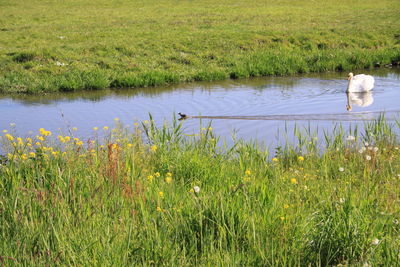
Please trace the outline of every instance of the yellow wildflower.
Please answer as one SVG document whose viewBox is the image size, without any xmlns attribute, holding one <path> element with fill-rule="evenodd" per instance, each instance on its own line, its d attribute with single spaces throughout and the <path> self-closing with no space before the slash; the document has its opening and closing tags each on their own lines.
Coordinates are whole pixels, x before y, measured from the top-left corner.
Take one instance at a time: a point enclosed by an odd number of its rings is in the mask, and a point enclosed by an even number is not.
<svg viewBox="0 0 400 267">
<path fill-rule="evenodd" d="M 73 131 L 77 131 L 79 129 L 77 127 L 73 127 L 72 129 Z"/>
<path fill-rule="evenodd" d="M 251 171 L 250 170 L 246 170 L 245 173 L 245 175 L 251 175 Z"/>
<path fill-rule="evenodd" d="M 130 143 L 128 143 L 127 146 L 127 148 L 131 148 L 133 145 Z"/>
<path fill-rule="evenodd" d="M 273 158 L 272 159 L 273 162 L 278 162 L 279 160 L 279 159 L 275 157 Z"/>
<path fill-rule="evenodd" d="M 157 172 L 153 175 L 156 177 L 160 177 L 160 173 L 158 172 Z"/>
<path fill-rule="evenodd" d="M 154 176 L 152 175 L 148 175 L 147 178 L 151 183 L 154 178 Z"/>
<path fill-rule="evenodd" d="M 151 150 L 154 152 L 158 151 L 157 150 L 157 146 L 156 145 L 152 145 L 154 146 L 151 146 Z"/>
<path fill-rule="evenodd" d="M 58 139 L 61 141 L 59 142 L 65 143 L 66 141 L 64 137 L 60 135 L 59 134 Z"/>
<path fill-rule="evenodd" d="M 303 156 L 299 156 L 298 159 L 300 161 L 304 161 L 304 157 Z"/>
<path fill-rule="evenodd" d="M 6 130 L 3 130 L 3 133 L 8 133 L 8 130 L 4 129 Z"/>
<path fill-rule="evenodd" d="M 162 210 L 158 205 L 156 209 L 158 212 L 162 212 Z"/>
<path fill-rule="evenodd" d="M 289 205 L 288 204 L 284 204 L 284 209 L 288 209 L 289 207 Z"/>
<path fill-rule="evenodd" d="M 134 124 L 135 128 L 136 127 L 140 124 L 136 122 Z"/>
<path fill-rule="evenodd" d="M 142 122 L 145 124 L 148 124 L 149 122 L 150 121 L 146 120 Z"/>
<path fill-rule="evenodd" d="M 22 139 L 23 138 L 19 137 L 17 139 L 19 145 L 23 145 L 24 144 Z"/>
<path fill-rule="evenodd" d="M 33 158 L 37 155 L 33 152 L 29 152 L 29 156 Z"/>
<path fill-rule="evenodd" d="M 41 146 L 41 143 L 40 142 L 36 142 L 35 145 L 37 146 Z"/>
<path fill-rule="evenodd" d="M 104 126 L 103 128 L 106 132 L 109 128 L 108 126 Z"/>
<path fill-rule="evenodd" d="M 298 184 L 298 182 L 296 178 L 291 178 L 291 180 L 290 180 L 292 184 Z"/>
<path fill-rule="evenodd" d="M 28 143 L 32 143 L 32 139 L 29 137 L 27 138 L 26 139 L 27 144 Z"/>
<path fill-rule="evenodd" d="M 160 191 L 158 194 L 160 198 L 164 198 L 164 192 Z"/>
<path fill-rule="evenodd" d="M 208 130 L 211 131 L 214 129 L 211 127 L 209 127 Z"/>
<path fill-rule="evenodd" d="M 286 218 L 282 216 L 280 217 L 281 221 L 284 221 L 285 219 Z"/>
<path fill-rule="evenodd" d="M 168 172 L 166 174 L 167 177 L 172 177 L 172 173 Z"/>
<path fill-rule="evenodd" d="M 115 119 L 114 117 L 114 121 L 118 122 L 120 120 L 117 116 Z"/>
<path fill-rule="evenodd" d="M 21 157 L 22 160 L 26 160 L 28 158 L 26 154 L 22 154 Z"/>
<path fill-rule="evenodd" d="M 165 182 L 169 184 L 172 183 L 172 177 L 171 176 L 167 176 L 165 179 Z"/>
<path fill-rule="evenodd" d="M 96 131 L 98 130 L 98 127 L 93 127 L 93 130 Z"/>
<path fill-rule="evenodd" d="M 14 137 L 12 135 L 8 134 L 5 135 L 5 136 L 8 140 L 13 141 L 14 139 Z"/>
<path fill-rule="evenodd" d="M 66 142 L 69 142 L 71 139 L 71 137 L 69 136 L 65 136 L 64 138 Z"/>
</svg>

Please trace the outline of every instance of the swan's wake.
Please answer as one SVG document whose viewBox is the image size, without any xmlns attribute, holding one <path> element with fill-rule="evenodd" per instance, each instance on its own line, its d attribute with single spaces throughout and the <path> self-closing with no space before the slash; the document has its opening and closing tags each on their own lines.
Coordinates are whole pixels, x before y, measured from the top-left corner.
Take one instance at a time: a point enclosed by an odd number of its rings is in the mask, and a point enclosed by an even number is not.
<svg viewBox="0 0 400 267">
<path fill-rule="evenodd" d="M 400 110 L 392 110 L 390 111 L 368 111 L 362 112 L 342 113 L 320 114 L 293 114 L 265 115 L 243 116 L 192 116 L 180 113 L 179 112 L 180 117 L 179 120 L 194 119 L 220 119 L 243 120 L 273 120 L 296 121 L 313 121 L 311 120 L 320 121 L 360 121 L 373 120 L 377 118 L 383 114 L 386 120 L 395 120 L 399 119 Z"/>
</svg>

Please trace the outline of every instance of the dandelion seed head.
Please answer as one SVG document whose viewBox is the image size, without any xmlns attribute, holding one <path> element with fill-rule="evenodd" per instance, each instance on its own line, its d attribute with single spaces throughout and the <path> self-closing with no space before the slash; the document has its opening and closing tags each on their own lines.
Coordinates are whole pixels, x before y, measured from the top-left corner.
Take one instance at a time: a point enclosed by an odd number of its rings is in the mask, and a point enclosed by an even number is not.
<svg viewBox="0 0 400 267">
<path fill-rule="evenodd" d="M 200 191 L 200 187 L 198 186 L 194 186 L 193 189 L 195 193 L 199 193 Z"/>
<path fill-rule="evenodd" d="M 367 161 L 370 161 L 371 160 L 371 156 L 370 155 L 366 155 L 366 157 L 365 157 Z"/>
<path fill-rule="evenodd" d="M 342 172 L 344 171 L 344 168 L 343 167 L 339 167 L 339 171 Z"/>
</svg>

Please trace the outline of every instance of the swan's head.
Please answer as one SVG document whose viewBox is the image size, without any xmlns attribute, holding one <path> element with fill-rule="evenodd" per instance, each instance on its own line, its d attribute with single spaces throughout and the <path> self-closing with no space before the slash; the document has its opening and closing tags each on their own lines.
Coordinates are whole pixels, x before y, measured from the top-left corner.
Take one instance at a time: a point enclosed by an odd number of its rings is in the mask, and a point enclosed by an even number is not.
<svg viewBox="0 0 400 267">
<path fill-rule="evenodd" d="M 348 75 L 348 80 L 351 80 L 353 77 L 354 76 L 352 72 L 351 71 Z"/>
</svg>

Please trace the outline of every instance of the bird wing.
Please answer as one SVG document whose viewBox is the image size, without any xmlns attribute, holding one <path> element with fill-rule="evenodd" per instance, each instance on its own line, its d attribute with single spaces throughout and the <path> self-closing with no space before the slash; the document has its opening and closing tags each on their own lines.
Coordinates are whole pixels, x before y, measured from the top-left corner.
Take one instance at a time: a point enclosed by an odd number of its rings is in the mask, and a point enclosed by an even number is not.
<svg viewBox="0 0 400 267">
<path fill-rule="evenodd" d="M 352 84 L 353 92 L 360 92 L 367 91 L 371 90 L 374 86 L 374 79 L 372 76 L 363 74 L 360 74 L 353 77 Z"/>
</svg>

